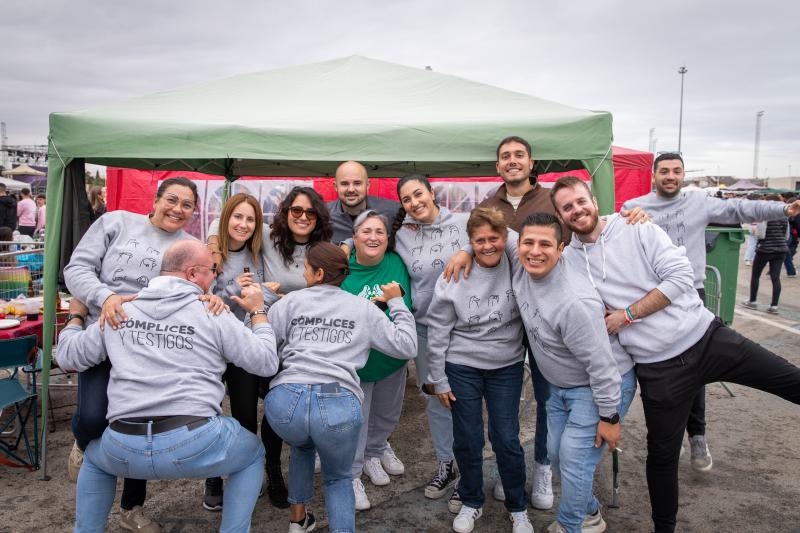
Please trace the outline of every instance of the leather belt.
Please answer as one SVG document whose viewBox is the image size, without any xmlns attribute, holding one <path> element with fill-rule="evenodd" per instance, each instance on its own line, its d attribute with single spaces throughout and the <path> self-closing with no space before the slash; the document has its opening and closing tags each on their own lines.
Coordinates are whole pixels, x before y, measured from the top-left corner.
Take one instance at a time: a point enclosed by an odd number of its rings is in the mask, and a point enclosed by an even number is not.
<svg viewBox="0 0 800 533">
<path fill-rule="evenodd" d="M 210 421 L 209 417 L 205 417 L 184 415 L 176 415 L 178 416 L 120 419 L 115 421 L 110 424 L 110 428 L 117 432 L 129 435 L 148 435 L 148 426 L 150 426 L 150 434 L 156 434 L 163 433 L 186 425 L 190 431 L 205 425 Z"/>
</svg>

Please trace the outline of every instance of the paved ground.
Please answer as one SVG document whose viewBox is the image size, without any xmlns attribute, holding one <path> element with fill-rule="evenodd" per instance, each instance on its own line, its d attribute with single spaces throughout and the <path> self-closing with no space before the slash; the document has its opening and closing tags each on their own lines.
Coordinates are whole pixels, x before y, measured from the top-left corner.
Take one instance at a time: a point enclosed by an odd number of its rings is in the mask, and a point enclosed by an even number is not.
<svg viewBox="0 0 800 533">
<path fill-rule="evenodd" d="M 719 532 L 745 530 L 780 532 L 800 532 L 800 408 L 767 394 L 733 385 L 733 398 L 718 383 L 708 387 L 708 435 L 715 467 L 707 476 L 695 473 L 684 458 L 680 474 L 681 490 L 680 531 Z M 452 518 L 444 502 L 424 499 L 423 488 L 434 469 L 433 454 L 421 402 L 409 385 L 403 419 L 391 442 L 400 457 L 405 461 L 407 473 L 382 489 L 366 484 L 374 508 L 357 516 L 359 531 L 449 532 Z M 66 481 L 65 463 L 72 441 L 68 421 L 74 407 L 74 390 L 67 388 L 53 389 L 57 430 L 48 436 L 50 481 L 40 481 L 40 474 L 0 466 L 0 532 L 70 532 L 74 518 L 74 485 Z M 611 532 L 649 532 L 649 506 L 644 476 L 645 436 L 641 403 L 636 399 L 624 429 L 621 508 L 603 510 Z M 734 324 L 739 331 L 800 366 L 800 280 L 784 278 L 780 316 L 738 308 Z M 219 516 L 201 509 L 202 481 L 150 482 L 146 510 L 163 524 L 165 532 L 196 532 L 215 531 L 219 523 Z M 253 531 L 286 531 L 287 512 L 272 508 L 265 497 L 258 505 L 253 520 Z M 510 525 L 502 505 L 488 497 L 484 517 L 478 521 L 475 531 L 510 531 Z M 601 502 L 610 502 L 610 459 L 605 457 L 595 480 Z M 523 418 L 523 435 L 528 461 L 532 461 L 531 415 L 529 411 Z M 538 533 L 554 519 L 554 512 L 531 511 L 530 515 Z M 497 475 L 489 450 L 484 471 L 488 493 Z M 739 301 L 745 298 L 751 269 L 742 266 L 739 278 Z M 324 525 L 324 504 L 319 496 L 312 507 Z M 769 279 L 762 280 L 760 301 L 768 297 Z M 109 531 L 119 531 L 113 514 Z"/>
</svg>

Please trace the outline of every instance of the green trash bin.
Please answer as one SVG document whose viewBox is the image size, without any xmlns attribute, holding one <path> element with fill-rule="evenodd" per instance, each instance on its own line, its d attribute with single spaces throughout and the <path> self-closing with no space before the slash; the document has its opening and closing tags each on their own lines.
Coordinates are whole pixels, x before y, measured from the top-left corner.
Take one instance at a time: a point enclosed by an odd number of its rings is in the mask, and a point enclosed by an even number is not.
<svg viewBox="0 0 800 533">
<path fill-rule="evenodd" d="M 726 325 L 730 325 L 734 317 L 739 264 L 739 257 L 740 247 L 749 233 L 748 229 L 721 227 L 707 227 L 705 234 L 706 244 L 707 262 L 705 287 L 706 291 L 706 306 L 720 317 Z"/>
</svg>

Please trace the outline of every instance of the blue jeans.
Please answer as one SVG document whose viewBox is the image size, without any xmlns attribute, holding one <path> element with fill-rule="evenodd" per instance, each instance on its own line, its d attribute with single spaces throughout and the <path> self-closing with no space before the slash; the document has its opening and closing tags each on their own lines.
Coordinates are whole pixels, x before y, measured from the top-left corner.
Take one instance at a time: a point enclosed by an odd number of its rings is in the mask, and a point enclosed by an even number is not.
<svg viewBox="0 0 800 533">
<path fill-rule="evenodd" d="M 551 384 L 551 394 L 548 404 L 548 427 L 549 431 L 548 448 L 551 460 L 559 467 L 561 482 L 561 491 L 557 521 L 570 533 L 580 533 L 583 520 L 588 514 L 592 514 L 599 509 L 599 503 L 592 490 L 593 478 L 596 467 L 602 457 L 605 444 L 598 448 L 594 446 L 599 415 L 590 387 L 561 388 Z M 627 412 L 636 392 L 636 374 L 632 369 L 622 376 L 620 404 L 618 410 L 621 420 Z"/>
<path fill-rule="evenodd" d="M 127 435 L 107 428 L 101 439 L 93 440 L 87 448 L 78 479 L 76 502 L 76 533 L 105 531 L 108 515 L 115 496 L 117 477 L 133 477 L 139 479 L 160 479 L 205 478 L 229 475 L 225 488 L 221 532 L 247 532 L 250 528 L 251 516 L 257 500 L 264 473 L 264 448 L 258 438 L 230 417 L 212 417 L 205 425 L 191 430 L 186 426 L 153 435 Z"/>
<path fill-rule="evenodd" d="M 454 452 L 461 476 L 458 490 L 463 503 L 471 508 L 481 508 L 484 503 L 482 458 L 484 439 L 482 409 L 485 398 L 489 420 L 489 434 L 492 448 L 496 455 L 498 469 L 506 496 L 505 505 L 509 512 L 525 511 L 527 499 L 525 492 L 526 473 L 524 455 L 519 439 L 519 404 L 523 375 L 523 361 L 496 370 L 487 370 L 446 362 L 445 371 L 453 394 L 456 398 L 452 405 L 454 442 Z"/>
<path fill-rule="evenodd" d="M 313 498 L 315 450 L 319 455 L 322 468 L 326 509 L 331 533 L 355 532 L 355 502 L 352 486 L 351 467 L 354 459 L 363 418 L 360 402 L 353 392 L 341 387 L 338 392 L 321 392 L 322 385 L 292 384 L 282 384 L 274 387 L 265 398 L 265 406 L 268 422 L 280 437 L 292 447 L 289 463 L 288 501 L 293 504 L 305 504 Z"/>
<path fill-rule="evenodd" d="M 83 372 L 78 373 L 78 382 L 77 405 L 71 423 L 72 430 L 79 448 L 85 450 L 91 441 L 100 438 L 108 425 L 106 417 L 108 406 L 107 390 L 110 377 L 111 362 L 107 359 L 99 364 Z M 129 510 L 138 505 L 143 507 L 146 497 L 146 480 L 125 478 L 120 505 L 124 509 Z"/>
</svg>

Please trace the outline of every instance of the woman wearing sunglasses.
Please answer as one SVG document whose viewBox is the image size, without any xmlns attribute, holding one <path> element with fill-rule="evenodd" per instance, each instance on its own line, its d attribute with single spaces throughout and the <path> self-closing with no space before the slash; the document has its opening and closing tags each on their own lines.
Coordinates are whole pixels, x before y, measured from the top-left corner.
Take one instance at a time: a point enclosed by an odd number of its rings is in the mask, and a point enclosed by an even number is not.
<svg viewBox="0 0 800 533">
<path fill-rule="evenodd" d="M 391 320 L 371 301 L 339 288 L 349 272 L 348 259 L 344 252 L 331 243 L 319 242 L 308 247 L 303 274 L 309 288 L 289 294 L 270 307 L 268 316 L 273 328 L 282 368 L 272 381 L 270 391 L 265 400 L 265 410 L 270 423 L 292 447 L 289 468 L 290 532 L 300 533 L 314 529 L 316 521 L 305 505 L 314 497 L 314 457 L 317 450 L 321 461 L 326 509 L 330 531 L 355 532 L 355 506 L 351 472 L 363 418 L 361 406 L 364 396 L 357 373 L 367 362 L 371 347 L 396 358 L 409 359 L 416 353 L 416 337 L 413 317 L 403 300 L 399 283 L 391 282 L 381 285 L 379 300 L 387 303 Z"/>
<path fill-rule="evenodd" d="M 65 282 L 70 293 L 89 307 L 89 314 L 83 318 L 86 326 L 98 321 L 100 325 L 117 329 L 127 318 L 121 304 L 129 301 L 159 273 L 163 254 L 170 245 L 179 240 L 195 238 L 182 230 L 193 217 L 198 199 L 197 189 L 192 180 L 182 177 L 164 180 L 157 190 L 152 211 L 148 216 L 119 210 L 106 213 L 91 225 L 73 252 L 69 263 L 64 270 Z M 76 440 L 69 457 L 68 474 L 73 481 L 77 480 L 85 449 L 91 440 L 99 438 L 107 425 L 106 414 L 108 405 L 107 390 L 111 367 L 109 361 L 78 374 L 78 404 L 71 424 Z M 123 529 L 148 533 L 159 533 L 161 527 L 142 512 L 146 491 L 146 481 L 125 479 L 122 497 L 119 524 Z M 218 314 L 225 306 L 218 297 L 211 297 L 213 310 Z M 210 299 L 209 295 L 203 295 L 200 299 Z"/>
<path fill-rule="evenodd" d="M 252 276 L 239 278 L 244 283 L 268 281 L 272 283 L 265 294 L 266 299 L 276 300 L 276 293 L 286 294 L 306 287 L 306 281 L 303 275 L 306 252 L 311 244 L 330 240 L 331 228 L 327 207 L 317 192 L 308 187 L 294 187 L 281 202 L 271 225 L 262 224 L 260 216 L 256 227 L 261 228 L 261 261 L 263 274 L 258 281 L 258 267 Z M 282 440 L 273 430 L 269 423 L 262 420 L 261 436 L 266 452 L 267 494 L 271 503 L 278 508 L 289 507 L 288 493 L 281 470 L 281 458 Z M 243 274 L 244 265 L 229 265 L 221 253 L 222 243 L 219 234 L 220 221 L 216 220 L 210 225 L 208 243 L 221 267 L 220 277 L 227 280 L 232 275 L 234 280 Z M 209 510 L 218 511 L 222 509 L 223 492 L 221 483 L 213 480 L 207 480 L 203 507 Z M 230 218 L 228 224 L 222 223 L 221 228 L 230 227 Z M 229 273 L 228 268 L 241 269 Z M 232 411 L 234 401 L 231 396 Z"/>
</svg>

